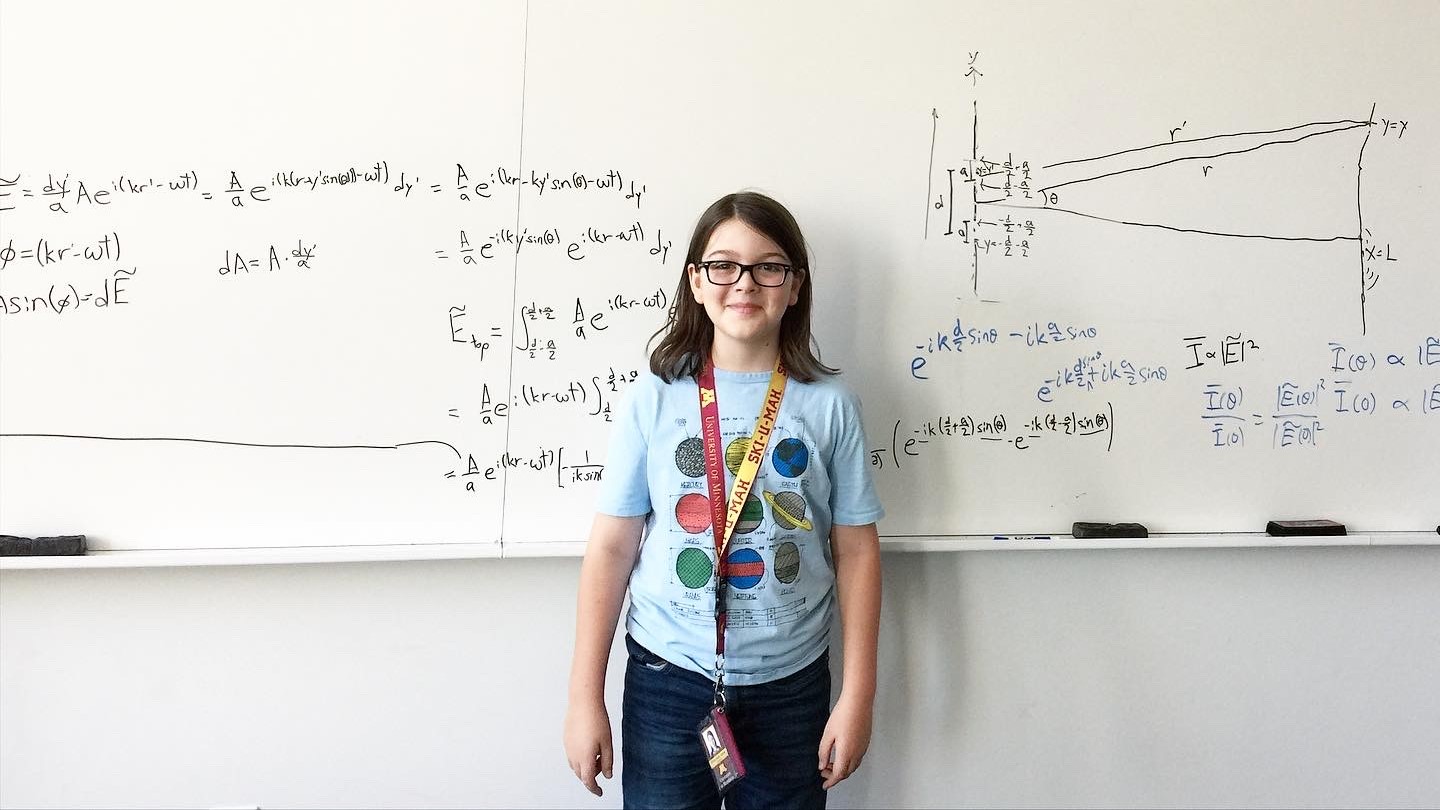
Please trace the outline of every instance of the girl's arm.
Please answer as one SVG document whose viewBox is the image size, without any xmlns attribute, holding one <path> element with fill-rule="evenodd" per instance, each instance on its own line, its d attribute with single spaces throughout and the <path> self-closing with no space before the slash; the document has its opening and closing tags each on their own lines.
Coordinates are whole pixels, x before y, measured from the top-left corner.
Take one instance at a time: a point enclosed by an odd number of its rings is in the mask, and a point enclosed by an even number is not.
<svg viewBox="0 0 1440 810">
<path fill-rule="evenodd" d="M 842 630 L 843 668 L 841 693 L 825 729 L 819 751 L 819 767 L 827 790 L 846 778 L 858 768 L 870 742 L 874 699 L 876 687 L 877 651 L 882 586 L 878 532 L 875 523 L 862 526 L 834 525 L 831 539 Z"/>
<path fill-rule="evenodd" d="M 611 728 L 604 700 L 606 669 L 629 578 L 637 557 L 646 517 L 620 517 L 596 514 L 580 574 L 574 654 L 569 689 L 569 705 L 565 720 L 564 743 L 570 767 L 588 790 L 598 796 L 604 793 L 595 779 L 602 773 L 608 779 L 612 777 L 614 759 Z"/>
</svg>

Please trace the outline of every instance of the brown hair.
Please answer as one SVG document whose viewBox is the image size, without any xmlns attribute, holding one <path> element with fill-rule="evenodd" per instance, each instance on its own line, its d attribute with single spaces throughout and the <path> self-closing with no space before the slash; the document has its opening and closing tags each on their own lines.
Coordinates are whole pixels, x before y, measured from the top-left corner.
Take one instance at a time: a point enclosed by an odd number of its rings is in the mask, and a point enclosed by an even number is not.
<svg viewBox="0 0 1440 810">
<path fill-rule="evenodd" d="M 695 226 L 666 323 L 651 336 L 651 343 L 660 338 L 650 356 L 650 371 L 668 383 L 678 378 L 696 376 L 713 343 L 714 326 L 703 306 L 694 300 L 689 287 L 688 267 L 701 261 L 711 236 L 719 225 L 731 219 L 740 220 L 775 242 L 786 255 L 797 272 L 803 272 L 806 280 L 799 289 L 797 302 L 787 308 L 781 322 L 779 339 L 781 360 L 788 374 L 801 382 L 813 382 L 821 376 L 837 374 L 838 370 L 822 364 L 810 328 L 813 276 L 808 259 L 808 251 L 799 226 L 792 214 L 776 200 L 757 192 L 741 192 L 724 196 L 707 208 Z"/>
</svg>

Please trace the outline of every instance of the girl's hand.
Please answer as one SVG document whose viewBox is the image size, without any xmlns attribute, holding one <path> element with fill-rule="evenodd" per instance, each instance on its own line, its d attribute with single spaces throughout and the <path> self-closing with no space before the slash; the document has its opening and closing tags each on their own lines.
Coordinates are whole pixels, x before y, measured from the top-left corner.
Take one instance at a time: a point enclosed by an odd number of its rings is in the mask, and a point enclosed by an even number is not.
<svg viewBox="0 0 1440 810">
<path fill-rule="evenodd" d="M 572 703 L 566 714 L 564 729 L 564 743 L 567 759 L 572 770 L 589 792 L 597 796 L 603 796 L 603 789 L 597 784 L 597 776 L 603 774 L 607 780 L 613 777 L 613 750 L 610 721 L 603 703 L 591 706 L 578 706 Z"/>
<path fill-rule="evenodd" d="M 825 727 L 819 750 L 819 772 L 824 779 L 823 788 L 828 790 L 852 774 L 858 769 L 869 746 L 872 730 L 873 710 L 871 705 L 860 705 L 859 701 L 847 700 L 843 692 Z"/>
</svg>

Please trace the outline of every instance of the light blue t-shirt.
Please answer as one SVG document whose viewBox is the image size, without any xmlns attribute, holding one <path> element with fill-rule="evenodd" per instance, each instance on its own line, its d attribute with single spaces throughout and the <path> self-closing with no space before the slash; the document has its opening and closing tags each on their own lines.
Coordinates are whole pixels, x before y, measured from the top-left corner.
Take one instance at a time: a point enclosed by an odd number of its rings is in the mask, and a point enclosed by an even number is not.
<svg viewBox="0 0 1440 810">
<path fill-rule="evenodd" d="M 726 651 L 726 681 L 737 686 L 764 683 L 790 675 L 817 659 L 826 648 L 835 605 L 835 578 L 829 538 L 832 524 L 863 525 L 878 521 L 884 514 L 871 480 L 858 398 L 835 377 L 807 383 L 789 379 L 778 417 L 749 498 L 739 517 L 726 553 L 730 570 Z M 678 666 L 715 678 L 715 557 L 696 381 L 687 377 L 668 384 L 648 373 L 630 387 L 615 421 L 597 509 L 602 513 L 619 516 L 648 515 L 644 539 L 629 583 L 630 603 L 625 627 L 640 644 Z M 728 496 L 768 389 L 770 372 L 744 373 L 715 371 Z"/>
</svg>

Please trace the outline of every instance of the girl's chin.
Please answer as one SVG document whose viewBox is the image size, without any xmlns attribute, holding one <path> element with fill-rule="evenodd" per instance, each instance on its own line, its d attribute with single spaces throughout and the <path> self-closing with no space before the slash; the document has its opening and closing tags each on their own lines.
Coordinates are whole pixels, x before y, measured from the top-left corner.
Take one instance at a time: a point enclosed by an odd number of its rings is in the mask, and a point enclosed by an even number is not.
<svg viewBox="0 0 1440 810">
<path fill-rule="evenodd" d="M 749 343 L 759 341 L 768 341 L 772 336 L 761 318 L 750 318 L 748 319 L 737 319 L 719 324 L 718 331 L 731 339 Z"/>
</svg>

